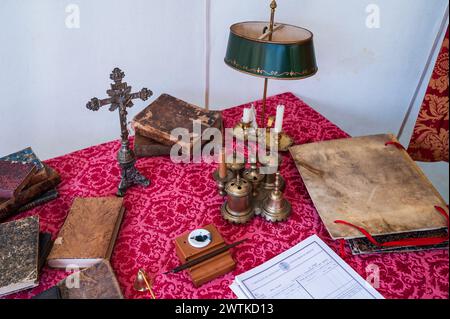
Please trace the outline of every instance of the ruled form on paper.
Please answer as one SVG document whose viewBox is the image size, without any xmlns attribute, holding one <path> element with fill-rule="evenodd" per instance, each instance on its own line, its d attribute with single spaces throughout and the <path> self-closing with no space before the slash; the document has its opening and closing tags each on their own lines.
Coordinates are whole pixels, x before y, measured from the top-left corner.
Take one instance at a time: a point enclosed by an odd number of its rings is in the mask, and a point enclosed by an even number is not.
<svg viewBox="0 0 450 319">
<path fill-rule="evenodd" d="M 321 240 L 317 235 L 313 235 L 295 246 L 261 265 L 249 271 L 237 276 L 230 287 L 239 299 L 383 299 L 383 296 L 379 293 Z"/>
</svg>

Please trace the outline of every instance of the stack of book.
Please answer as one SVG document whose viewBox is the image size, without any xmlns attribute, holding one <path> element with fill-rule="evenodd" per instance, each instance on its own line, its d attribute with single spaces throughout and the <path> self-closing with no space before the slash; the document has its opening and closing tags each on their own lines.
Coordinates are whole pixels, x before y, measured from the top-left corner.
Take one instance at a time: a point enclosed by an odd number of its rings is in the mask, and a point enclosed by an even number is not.
<svg viewBox="0 0 450 319">
<path fill-rule="evenodd" d="M 16 213 L 31 209 L 56 198 L 58 194 L 56 187 L 61 181 L 59 174 L 53 169 L 46 164 L 42 163 L 30 147 L 18 152 L 0 158 L 0 222 Z"/>
<path fill-rule="evenodd" d="M 52 242 L 50 233 L 39 233 L 39 216 L 33 216 L 10 222 L 0 224 L 0 296 L 10 294 L 35 287 L 39 284 L 39 273 L 45 264 L 53 268 L 67 269 L 67 267 L 85 269 L 72 274 L 58 284 L 37 297 L 41 299 L 50 299 L 59 298 L 63 299 L 108 298 L 123 298 L 121 291 L 109 262 L 121 224 L 124 212 L 123 199 L 116 197 L 102 197 L 98 198 L 75 198 L 69 213 L 56 239 Z M 76 285 L 72 285 L 75 281 L 79 281 Z"/>
<path fill-rule="evenodd" d="M 192 150 L 194 144 L 198 143 L 205 144 L 209 140 L 203 140 L 201 136 L 206 129 L 213 128 L 222 129 L 222 120 L 221 113 L 216 111 L 208 111 L 199 107 L 176 98 L 167 94 L 163 94 L 135 117 L 132 123 L 135 133 L 134 151 L 137 157 L 149 157 L 154 156 L 169 155 L 173 145 L 177 143 Z M 186 129 L 190 136 L 189 143 L 184 140 L 179 140 L 179 137 L 171 134 L 173 130 L 179 128 Z M 193 128 L 194 121 L 199 121 L 201 128 L 201 132 L 195 132 Z"/>
</svg>

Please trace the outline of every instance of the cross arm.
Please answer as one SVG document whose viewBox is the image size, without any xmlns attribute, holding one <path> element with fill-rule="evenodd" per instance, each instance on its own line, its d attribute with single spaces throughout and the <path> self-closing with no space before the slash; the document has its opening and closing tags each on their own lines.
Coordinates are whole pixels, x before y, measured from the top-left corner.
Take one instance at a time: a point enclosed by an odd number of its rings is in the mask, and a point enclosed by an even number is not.
<svg viewBox="0 0 450 319">
<path fill-rule="evenodd" d="M 132 93 L 131 95 L 131 99 L 136 99 L 138 98 L 144 101 L 146 100 L 153 95 L 153 92 L 150 90 L 146 88 L 143 88 L 140 92 Z"/>
<path fill-rule="evenodd" d="M 94 111 L 95 111 L 99 110 L 102 106 L 110 104 L 113 102 L 112 98 L 108 98 L 100 100 L 98 98 L 94 97 L 86 104 L 87 109 Z"/>
</svg>

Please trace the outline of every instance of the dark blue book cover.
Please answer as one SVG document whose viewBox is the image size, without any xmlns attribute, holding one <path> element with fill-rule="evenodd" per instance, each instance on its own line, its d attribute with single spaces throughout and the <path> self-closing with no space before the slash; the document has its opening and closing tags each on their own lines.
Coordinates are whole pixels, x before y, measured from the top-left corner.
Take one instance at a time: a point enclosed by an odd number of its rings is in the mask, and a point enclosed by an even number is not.
<svg viewBox="0 0 450 319">
<path fill-rule="evenodd" d="M 38 171 L 44 168 L 43 164 L 39 159 L 34 152 L 31 147 L 29 147 L 22 150 L 4 157 L 0 158 L 0 160 L 7 161 L 14 163 L 18 163 L 25 164 L 33 163 L 36 167 Z"/>
</svg>

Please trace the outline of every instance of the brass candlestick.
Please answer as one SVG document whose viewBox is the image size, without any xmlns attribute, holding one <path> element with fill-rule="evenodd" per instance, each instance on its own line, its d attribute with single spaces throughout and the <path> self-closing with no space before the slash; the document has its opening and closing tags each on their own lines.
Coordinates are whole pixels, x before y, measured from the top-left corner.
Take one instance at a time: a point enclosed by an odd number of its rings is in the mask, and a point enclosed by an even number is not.
<svg viewBox="0 0 450 319">
<path fill-rule="evenodd" d="M 233 129 L 233 134 L 236 138 L 240 140 L 245 141 L 249 140 L 249 137 L 253 136 L 253 139 L 257 138 L 256 137 L 256 131 L 253 126 L 252 122 L 245 123 L 241 121 L 241 122 L 236 125 Z M 253 132 L 255 134 L 250 134 Z"/>
<path fill-rule="evenodd" d="M 280 173 L 277 171 L 275 179 L 275 188 L 270 194 L 263 202 L 261 213 L 262 217 L 271 222 L 278 222 L 287 220 L 291 212 L 291 206 L 289 202 L 285 199 L 283 193 L 280 189 Z"/>
<path fill-rule="evenodd" d="M 264 167 L 266 172 L 264 181 L 262 184 L 262 188 L 270 191 L 274 189 L 275 187 L 276 172 L 278 172 L 282 163 L 282 155 L 281 157 L 278 153 L 268 158 L 267 162 L 262 164 Z M 279 184 L 280 191 L 284 191 L 285 187 L 285 182 L 284 178 L 280 175 L 279 176 Z M 269 171 L 274 172 L 272 173 L 268 173 Z"/>
<path fill-rule="evenodd" d="M 226 161 L 227 165 L 227 168 L 233 172 L 233 177 L 236 177 L 240 175 L 245 167 L 245 157 L 242 162 L 238 160 L 237 156 L 235 151 L 234 150 L 232 157 L 228 157 Z"/>
<path fill-rule="evenodd" d="M 265 179 L 265 175 L 261 174 L 259 170 L 256 161 L 251 163 L 250 169 L 245 170 L 243 174 L 243 178 L 252 184 L 252 191 L 253 189 L 252 198 L 253 204 L 256 216 L 260 214 L 261 210 L 260 204 L 266 196 L 266 192 L 260 188 L 261 182 Z"/>
</svg>

